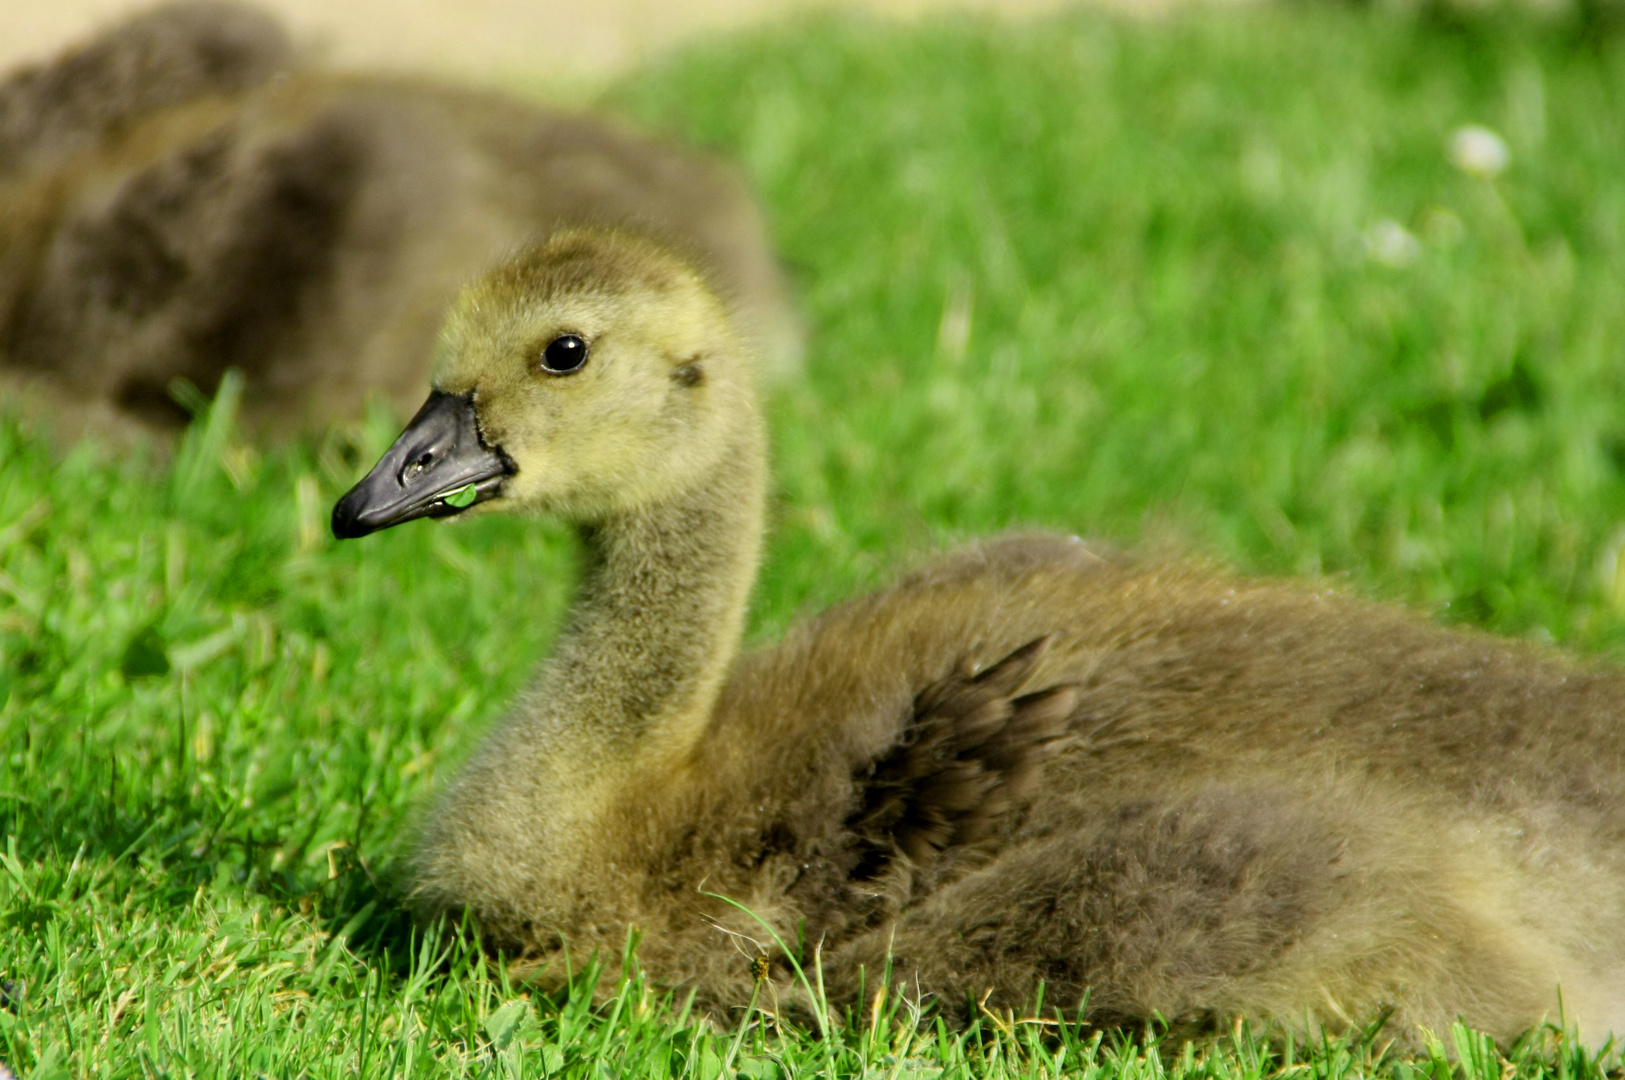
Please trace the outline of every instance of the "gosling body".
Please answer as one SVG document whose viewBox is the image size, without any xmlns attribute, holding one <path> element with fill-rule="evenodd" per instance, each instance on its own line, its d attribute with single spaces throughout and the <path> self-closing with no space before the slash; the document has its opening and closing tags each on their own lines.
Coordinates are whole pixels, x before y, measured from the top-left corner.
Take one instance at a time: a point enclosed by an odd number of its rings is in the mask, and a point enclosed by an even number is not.
<svg viewBox="0 0 1625 1080">
<path fill-rule="evenodd" d="M 446 328 L 435 397 L 373 472 L 335 508 L 334 532 L 353 537 L 415 517 L 461 513 L 442 494 L 473 489 L 475 512 L 518 508 L 575 520 L 587 558 L 576 606 L 537 680 L 428 812 L 411 861 L 412 894 L 423 913 L 469 912 L 492 943 L 554 979 L 593 952 L 614 956 L 636 928 L 644 970 L 661 985 L 691 989 L 719 1014 L 750 999 L 759 949 L 780 1001 L 797 999 L 789 962 L 757 916 L 848 1002 L 889 968 L 898 985 L 961 1017 L 976 1006 L 1020 1009 L 1044 986 L 1046 1004 L 1129 1025 L 1156 1015 L 1201 1026 L 1243 1017 L 1312 1030 L 1349 1028 L 1392 1008 L 1389 1031 L 1406 1040 L 1461 1018 L 1504 1039 L 1559 1013 L 1596 1043 L 1625 1026 L 1625 832 L 1622 674 L 1479 633 L 1452 631 L 1332 592 L 1239 579 L 1196 567 L 1144 566 L 1056 536 L 1003 537 L 939 558 L 891 588 L 838 606 L 770 647 L 738 655 L 740 628 L 760 549 L 765 473 L 750 354 L 702 274 L 657 244 L 625 233 L 583 230 L 558 235 L 469 287 Z"/>
<path fill-rule="evenodd" d="M 739 316 L 782 370 L 798 363 L 798 336 L 756 207 L 738 179 L 724 167 L 599 117 L 540 108 L 511 98 L 414 79 L 328 73 L 309 66 L 272 19 L 251 9 L 192 1 L 139 16 L 55 60 L 0 81 L 0 371 L 14 390 L 30 385 L 62 411 L 67 432 L 174 429 L 190 418 L 171 388 L 181 378 L 211 395 L 228 368 L 243 372 L 245 420 L 263 433 L 288 432 L 357 416 L 369 394 L 409 410 L 427 387 L 435 333 L 461 283 L 564 220 L 641 224 L 713 267 Z"/>
</svg>

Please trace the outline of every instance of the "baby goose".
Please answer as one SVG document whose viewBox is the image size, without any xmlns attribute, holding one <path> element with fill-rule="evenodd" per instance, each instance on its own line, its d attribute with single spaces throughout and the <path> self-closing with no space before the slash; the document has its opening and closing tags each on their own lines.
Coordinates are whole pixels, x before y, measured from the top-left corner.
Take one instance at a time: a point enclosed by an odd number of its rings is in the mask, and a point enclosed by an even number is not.
<svg viewBox="0 0 1625 1080">
<path fill-rule="evenodd" d="M 244 374 L 243 415 L 252 427 L 274 433 L 356 416 L 368 395 L 381 395 L 408 411 L 427 388 L 435 333 L 462 282 L 512 253 L 517 239 L 543 236 L 561 221 L 636 222 L 669 237 L 715 268 L 735 308 L 767 353 L 788 370 L 796 365 L 799 335 L 754 201 L 728 169 L 600 118 L 544 109 L 502 96 L 404 78 L 335 74 L 307 69 L 273 20 L 249 9 L 191 0 L 141 15 L 53 62 L 0 80 L 0 373 L 55 400 L 69 429 L 175 428 L 189 419 L 170 389 L 182 377 L 209 395 L 232 367 Z"/>
<path fill-rule="evenodd" d="M 620 949 L 635 926 L 646 973 L 719 1009 L 746 1001 L 755 976 L 728 931 L 761 941 L 769 935 L 719 896 L 748 906 L 810 962 L 816 945 L 832 994 L 851 999 L 892 961 L 894 979 L 956 1011 L 969 999 L 1019 1009 L 1043 983 L 1050 1006 L 1087 1005 L 1094 1023 L 1131 1023 L 1157 1014 L 1198 1024 L 1244 1017 L 1339 1029 L 1395 1007 L 1392 1033 L 1464 1019 L 1505 1039 L 1564 1010 L 1591 1040 L 1625 1029 L 1625 676 L 1482 634 L 1439 629 L 1400 612 L 1313 590 L 1100 556 L 1075 540 L 1030 535 L 998 539 L 943 557 L 889 589 L 838 606 L 768 649 L 737 654 L 761 541 L 766 473 L 750 356 L 702 274 L 657 243 L 619 231 L 557 232 L 465 289 L 444 330 L 434 392 L 393 447 L 333 511 L 334 534 L 353 538 L 415 518 L 501 508 L 558 515 L 577 524 L 587 562 L 572 616 L 532 687 L 433 806 L 411 860 L 413 895 L 424 912 L 469 911 L 495 946 L 541 963 Z M 794 993 L 785 958 L 773 952 L 770 974 L 781 996 Z"/>
</svg>

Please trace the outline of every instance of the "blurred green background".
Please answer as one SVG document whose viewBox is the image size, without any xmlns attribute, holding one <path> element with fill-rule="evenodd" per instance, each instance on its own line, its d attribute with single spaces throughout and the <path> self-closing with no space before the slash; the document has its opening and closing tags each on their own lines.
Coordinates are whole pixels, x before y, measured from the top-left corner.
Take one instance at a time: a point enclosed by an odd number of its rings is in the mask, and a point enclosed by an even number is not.
<svg viewBox="0 0 1625 1080">
<path fill-rule="evenodd" d="M 738 160 L 762 195 L 809 328 L 806 373 L 771 396 L 776 489 L 769 550 L 748 633 L 758 640 L 948 543 L 1012 527 L 1064 530 L 1165 557 L 1217 559 L 1248 573 L 1324 578 L 1433 616 L 1618 658 L 1625 635 L 1625 52 L 1606 7 L 1564 12 L 1301 5 L 1202 10 L 1142 22 L 1083 11 L 1017 24 L 966 16 L 902 25 L 850 16 L 809 17 L 690 48 L 618 81 L 604 105 L 655 129 Z M 388 415 L 295 447 L 257 451 L 233 433 L 229 391 L 169 464 L 82 446 L 64 455 L 13 416 L 0 427 L 0 1053 L 19 1075 L 501 1075 L 588 1074 L 806 1076 L 820 1068 L 1027 1076 L 1087 1047 L 1000 1036 L 851 1039 L 834 1059 L 808 1041 L 753 1032 L 743 1044 L 663 1013 L 640 986 L 599 1014 L 579 995 L 527 1004 L 457 939 L 425 952 L 389 887 L 389 867 L 420 800 L 496 716 L 545 650 L 568 597 L 574 551 L 557 527 L 498 518 L 406 528 L 338 546 L 325 533 L 329 506 L 395 434 Z M 1283 1063 L 1232 1048 L 1177 1068 L 1264 1076 Z M 1096 1072 L 1152 1067 L 1132 1052 Z"/>
</svg>

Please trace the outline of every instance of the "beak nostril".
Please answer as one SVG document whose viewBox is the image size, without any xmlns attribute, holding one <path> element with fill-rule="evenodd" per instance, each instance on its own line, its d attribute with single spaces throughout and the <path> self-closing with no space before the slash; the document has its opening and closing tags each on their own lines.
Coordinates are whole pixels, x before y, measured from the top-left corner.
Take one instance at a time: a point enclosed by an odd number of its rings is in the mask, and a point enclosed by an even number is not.
<svg viewBox="0 0 1625 1080">
<path fill-rule="evenodd" d="M 401 471 L 400 478 L 403 483 L 414 481 L 433 464 L 435 456 L 432 450 L 423 453 L 415 459 L 409 462 Z"/>
</svg>

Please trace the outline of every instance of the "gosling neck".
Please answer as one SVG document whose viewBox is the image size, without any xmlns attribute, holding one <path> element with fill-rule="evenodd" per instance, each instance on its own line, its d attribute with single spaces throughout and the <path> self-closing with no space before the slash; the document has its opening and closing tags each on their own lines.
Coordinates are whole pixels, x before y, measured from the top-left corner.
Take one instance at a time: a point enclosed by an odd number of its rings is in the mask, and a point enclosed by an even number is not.
<svg viewBox="0 0 1625 1080">
<path fill-rule="evenodd" d="M 664 500 L 578 527 L 585 554 L 583 578 L 572 614 L 537 687 L 538 705 L 557 720 L 557 733 L 575 760 L 598 764 L 671 763 L 686 754 L 703 732 L 738 646 L 760 553 L 766 484 L 763 435 L 753 413 L 746 413 L 713 468 L 698 485 Z"/>
</svg>

